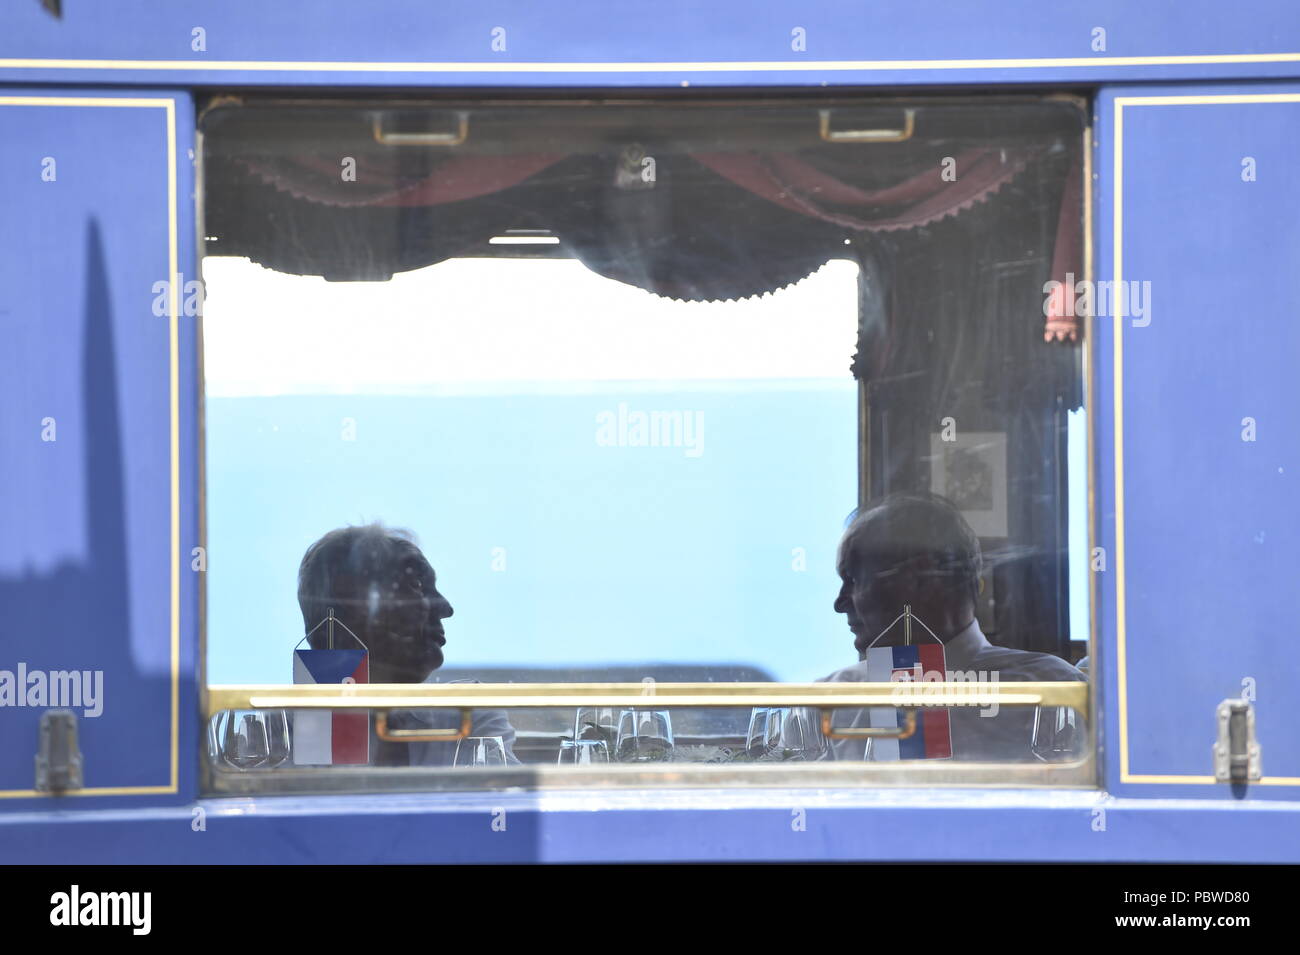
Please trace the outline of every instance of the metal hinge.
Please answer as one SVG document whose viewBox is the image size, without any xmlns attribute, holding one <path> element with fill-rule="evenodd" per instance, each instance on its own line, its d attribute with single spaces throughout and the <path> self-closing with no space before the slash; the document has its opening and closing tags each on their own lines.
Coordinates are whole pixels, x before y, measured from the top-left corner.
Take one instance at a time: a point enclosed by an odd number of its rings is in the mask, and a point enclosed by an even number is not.
<svg viewBox="0 0 1300 955">
<path fill-rule="evenodd" d="M 1262 772 L 1260 747 L 1256 739 L 1254 706 L 1249 702 L 1241 699 L 1227 699 L 1220 703 L 1216 709 L 1217 723 L 1217 740 L 1213 747 L 1215 776 L 1217 782 L 1242 783 L 1261 780 Z"/>
<path fill-rule="evenodd" d="M 39 734 L 39 752 L 35 759 L 36 771 L 35 789 L 40 792 L 61 793 L 79 789 L 83 787 L 82 758 L 79 750 L 76 715 L 70 710 L 49 710 L 41 715 Z"/>
</svg>

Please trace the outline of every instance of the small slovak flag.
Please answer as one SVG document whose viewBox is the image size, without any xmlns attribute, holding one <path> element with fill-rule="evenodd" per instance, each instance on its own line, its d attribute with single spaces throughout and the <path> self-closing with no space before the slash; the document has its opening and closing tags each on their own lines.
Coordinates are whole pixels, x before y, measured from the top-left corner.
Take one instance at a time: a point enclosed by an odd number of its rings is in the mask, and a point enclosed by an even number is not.
<svg viewBox="0 0 1300 955">
<path fill-rule="evenodd" d="M 946 667 L 944 649 L 940 643 L 872 648 L 866 651 L 867 677 L 869 682 L 895 682 L 946 679 Z M 927 707 L 919 710 L 915 734 L 905 739 L 875 738 L 871 739 L 870 758 L 874 761 L 894 761 L 902 759 L 952 758 L 950 722 L 948 711 L 939 708 Z M 906 721 L 904 712 L 896 708 L 874 707 L 869 710 L 870 727 L 903 727 Z"/>
<path fill-rule="evenodd" d="M 292 737 L 292 756 L 295 765 L 364 765 L 369 763 L 370 717 L 368 710 L 295 710 Z M 294 684 L 368 683 L 368 651 L 359 649 L 323 650 L 294 650 Z"/>
</svg>

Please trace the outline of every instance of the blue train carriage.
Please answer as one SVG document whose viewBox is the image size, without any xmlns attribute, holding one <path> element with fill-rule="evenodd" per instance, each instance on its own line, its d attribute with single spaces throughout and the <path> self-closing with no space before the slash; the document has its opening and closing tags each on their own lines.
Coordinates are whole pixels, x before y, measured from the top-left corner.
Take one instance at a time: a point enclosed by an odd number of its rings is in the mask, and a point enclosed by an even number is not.
<svg viewBox="0 0 1300 955">
<path fill-rule="evenodd" d="M 107 6 L 25 0 L 0 12 L 0 442 L 0 858 L 7 862 L 878 860 L 1300 862 L 1299 666 L 1289 641 L 1300 527 L 1294 264 L 1300 254 L 1300 22 L 1286 0 L 1096 3 L 1061 10 L 1027 2 L 834 4 L 629 7 L 382 3 L 339 6 L 128 2 Z M 906 640 L 853 637 L 838 616 L 837 542 L 854 507 L 899 492 L 944 497 L 981 545 L 971 581 L 977 629 L 993 646 L 1040 654 L 1037 671 L 955 678 L 955 642 L 937 672 L 919 662 L 940 622 L 899 606 Z M 411 530 L 433 570 L 423 600 L 447 663 L 430 678 L 386 682 L 387 650 L 355 647 L 345 608 L 295 600 L 303 552 L 329 530 L 373 522 Z M 344 672 L 294 670 L 295 646 L 322 622 L 306 648 L 357 652 Z M 979 710 L 1004 708 L 1014 746 L 982 749 Z M 860 658 L 872 677 L 815 682 Z M 841 741 L 851 712 L 876 738 Z M 497 710 L 513 733 L 477 722 Z"/>
</svg>

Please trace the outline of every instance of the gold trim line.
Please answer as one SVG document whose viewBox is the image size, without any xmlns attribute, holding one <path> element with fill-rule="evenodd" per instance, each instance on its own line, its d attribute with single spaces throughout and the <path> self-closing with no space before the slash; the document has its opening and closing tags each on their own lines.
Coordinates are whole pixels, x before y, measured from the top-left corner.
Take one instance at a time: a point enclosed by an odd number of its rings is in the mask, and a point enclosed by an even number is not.
<svg viewBox="0 0 1300 955">
<path fill-rule="evenodd" d="M 165 110 L 167 150 L 168 266 L 170 281 L 169 371 L 170 453 L 170 522 L 169 543 L 171 551 L 170 596 L 170 745 L 169 783 L 159 786 L 88 787 L 64 795 L 87 796 L 167 795 L 179 792 L 179 575 L 179 444 L 178 355 L 178 217 L 175 121 L 175 99 L 170 97 L 140 97 L 0 95 L 0 106 L 144 108 L 156 108 Z M 33 790 L 0 790 L 0 798 L 57 798 L 50 793 Z"/>
<path fill-rule="evenodd" d="M 1114 318 L 1114 391 L 1115 493 L 1117 656 L 1120 783 L 1140 785 L 1215 785 L 1217 781 L 1213 775 L 1135 774 L 1130 772 L 1128 721 L 1128 692 L 1127 653 L 1123 447 L 1123 317 L 1117 314 Z M 1113 177 L 1112 196 L 1114 283 L 1119 288 L 1123 275 L 1123 110 L 1129 106 L 1231 105 L 1300 103 L 1300 93 L 1248 93 L 1240 94 L 1122 96 L 1113 99 Z M 1252 785 L 1281 786 L 1300 786 L 1300 777 L 1273 776 L 1254 781 Z"/>
<path fill-rule="evenodd" d="M 618 62 L 535 62 L 527 61 L 425 62 L 177 60 L 144 60 L 17 58 L 0 59 L 0 69 L 77 69 L 100 70 L 183 71 L 320 72 L 496 74 L 527 73 L 676 73 L 860 71 L 864 72 L 981 69 L 1084 68 L 1104 66 L 1150 66 L 1300 63 L 1300 53 L 1284 53 L 1069 57 L 836 61 L 674 61 Z"/>
</svg>

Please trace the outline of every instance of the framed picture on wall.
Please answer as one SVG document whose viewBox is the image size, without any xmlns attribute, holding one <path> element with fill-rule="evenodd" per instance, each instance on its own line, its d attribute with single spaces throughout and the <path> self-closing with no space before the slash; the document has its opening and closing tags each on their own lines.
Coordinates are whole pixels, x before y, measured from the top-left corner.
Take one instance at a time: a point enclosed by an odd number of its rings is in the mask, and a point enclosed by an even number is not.
<svg viewBox="0 0 1300 955">
<path fill-rule="evenodd" d="M 930 435 L 931 463 L 931 491 L 948 499 L 960 510 L 978 536 L 985 538 L 1004 538 L 1008 535 L 1007 518 L 1007 440 L 1005 432 L 956 432 L 949 441 L 937 432 Z"/>
</svg>

